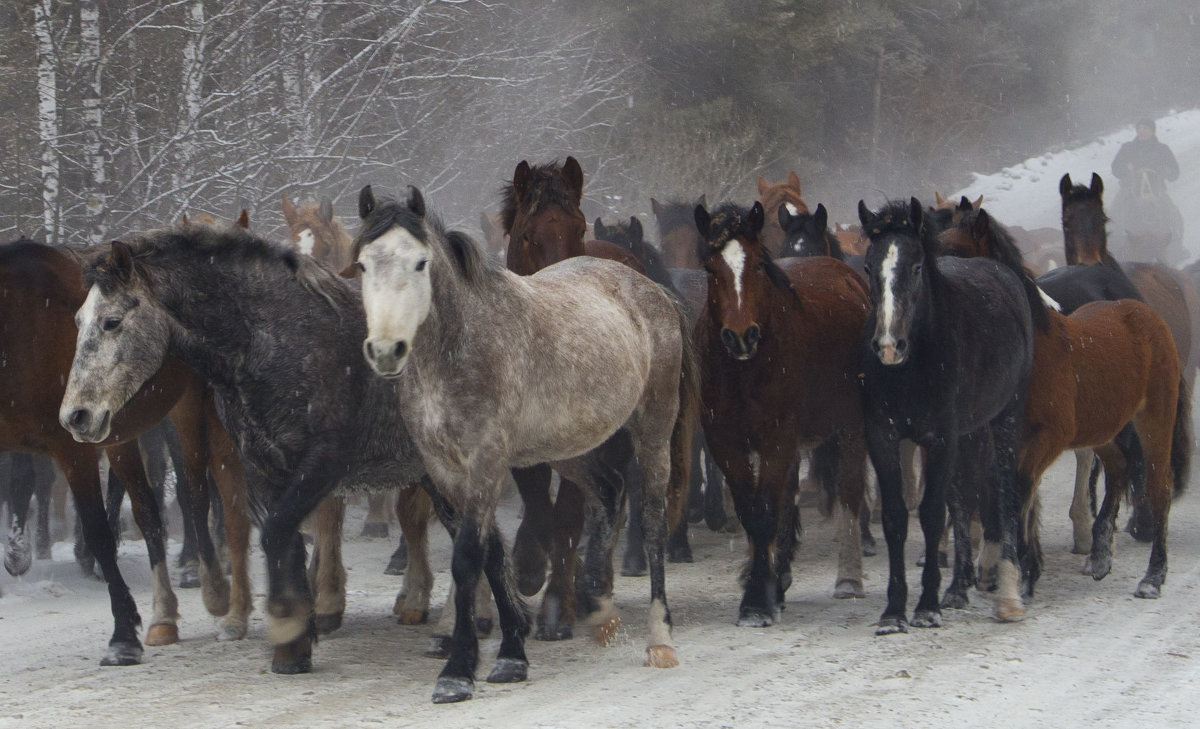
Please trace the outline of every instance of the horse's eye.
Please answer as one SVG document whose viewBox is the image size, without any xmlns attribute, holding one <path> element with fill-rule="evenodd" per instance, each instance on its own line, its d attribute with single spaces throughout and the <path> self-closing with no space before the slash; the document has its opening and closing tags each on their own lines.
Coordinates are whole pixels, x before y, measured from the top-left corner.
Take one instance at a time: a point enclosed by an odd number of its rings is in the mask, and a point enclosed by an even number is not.
<svg viewBox="0 0 1200 729">
<path fill-rule="evenodd" d="M 365 267 L 364 263 L 360 261 L 355 261 L 354 266 L 361 272 L 365 272 Z"/>
<path fill-rule="evenodd" d="M 912 267 L 912 272 L 914 276 L 920 275 L 923 267 L 923 263 L 915 263 Z"/>
<path fill-rule="evenodd" d="M 864 262 L 863 267 L 864 272 L 869 274 L 871 272 L 871 268 L 870 264 Z"/>
<path fill-rule="evenodd" d="M 418 272 L 423 271 L 425 268 L 427 263 L 427 259 L 421 259 L 416 265 L 415 270 Z"/>
<path fill-rule="evenodd" d="M 105 331 L 114 331 L 121 323 L 121 318 L 117 317 L 106 317 L 102 323 L 102 329 Z"/>
</svg>

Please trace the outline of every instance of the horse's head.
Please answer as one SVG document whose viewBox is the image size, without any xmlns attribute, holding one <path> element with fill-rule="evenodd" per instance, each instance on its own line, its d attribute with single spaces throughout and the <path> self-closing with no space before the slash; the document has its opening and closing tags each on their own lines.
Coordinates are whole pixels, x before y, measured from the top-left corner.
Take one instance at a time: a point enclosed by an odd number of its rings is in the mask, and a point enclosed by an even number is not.
<svg viewBox="0 0 1200 729">
<path fill-rule="evenodd" d="M 778 211 L 785 204 L 790 203 L 797 213 L 810 213 L 809 209 L 801 197 L 801 184 L 797 175 L 793 170 L 786 180 L 776 183 L 768 183 L 761 175 L 757 181 L 759 198 L 765 211 L 765 223 L 761 236 L 761 243 L 774 255 L 778 255 L 784 243 L 784 232 L 779 222 Z"/>
<path fill-rule="evenodd" d="M 520 275 L 528 275 L 567 258 L 582 255 L 587 222 L 580 208 L 583 186 L 583 172 L 574 157 L 568 157 L 561 166 L 557 163 L 534 166 L 523 160 L 517 166 L 511 183 L 504 187 L 502 217 L 505 230 L 509 237 L 507 267 Z"/>
<path fill-rule="evenodd" d="M 635 216 L 631 216 L 628 222 L 620 221 L 611 225 L 605 225 L 598 216 L 595 221 L 593 227 L 593 234 L 596 239 L 610 242 L 618 245 L 632 252 L 640 258 L 644 257 L 645 248 L 644 231 L 640 220 Z"/>
<path fill-rule="evenodd" d="M 797 256 L 827 256 L 833 254 L 827 235 L 828 217 L 827 211 L 823 204 L 818 204 L 816 211 L 810 214 L 799 211 L 789 203 L 779 207 L 778 222 L 784 233 L 784 242 L 780 251 L 780 257 Z"/>
<path fill-rule="evenodd" d="M 991 219 L 987 212 L 974 207 L 964 195 L 958 206 L 951 208 L 943 207 L 938 211 L 948 213 L 947 225 L 937 235 L 941 250 L 945 254 L 963 258 L 980 257 L 996 257 L 991 250 Z"/>
<path fill-rule="evenodd" d="M 696 254 L 701 245 L 700 235 L 695 226 L 695 218 L 693 212 L 696 206 L 706 207 L 706 195 L 701 195 L 695 203 L 673 202 L 661 203 L 652 197 L 651 205 L 659 230 L 659 238 L 664 264 L 670 268 L 697 269 L 701 266 Z"/>
<path fill-rule="evenodd" d="M 866 266 L 875 321 L 871 342 L 872 350 L 884 365 L 899 365 L 905 362 L 910 353 L 913 328 L 929 290 L 929 268 L 935 265 L 936 241 L 926 231 L 922 206 L 915 197 L 908 203 L 890 202 L 877 213 L 871 212 L 860 199 L 858 210 L 864 234 L 870 241 L 866 256 Z"/>
<path fill-rule="evenodd" d="M 375 199 L 371 186 L 367 185 L 360 191 L 359 210 L 362 225 L 354 244 L 356 264 L 361 271 L 363 299 L 368 332 L 363 344 L 364 357 L 377 373 L 385 377 L 397 377 L 405 365 L 416 332 L 429 313 L 432 303 L 431 261 L 433 257 L 432 232 L 426 221 L 426 208 L 421 192 L 410 186 L 408 200 L 402 203 L 390 198 Z"/>
<path fill-rule="evenodd" d="M 720 205 L 710 214 L 703 205 L 697 205 L 694 211 L 697 229 L 701 232 L 702 241 L 699 256 L 708 280 L 706 315 L 713 330 L 720 332 L 720 339 L 728 354 L 735 359 L 748 360 L 754 356 L 769 324 L 771 309 L 769 303 L 773 286 L 791 291 L 790 283 L 759 240 L 765 219 L 762 204 L 757 202 L 749 210 L 727 203 Z"/>
<path fill-rule="evenodd" d="M 509 243 L 499 215 L 480 212 L 481 231 L 483 235 L 485 248 L 489 256 L 498 259 L 504 258 Z"/>
<path fill-rule="evenodd" d="M 291 245 L 300 252 L 328 264 L 335 270 L 340 270 L 351 263 L 349 250 L 353 240 L 342 224 L 334 215 L 332 203 L 328 198 L 296 207 L 285 193 L 282 199 L 282 207 L 286 223 L 289 228 Z"/>
<path fill-rule="evenodd" d="M 1096 264 L 1112 260 L 1107 248 L 1106 224 L 1108 220 L 1103 207 L 1103 182 L 1098 174 L 1093 173 L 1090 186 L 1077 185 L 1073 183 L 1068 172 L 1060 180 L 1060 193 L 1062 204 L 1062 226 L 1067 264 Z"/>
<path fill-rule="evenodd" d="M 98 443 L 106 439 L 111 431 L 112 418 L 161 367 L 165 359 L 171 335 L 173 319 L 158 299 L 137 263 L 134 248 L 120 241 L 113 241 L 110 250 L 93 261 L 84 274 L 90 287 L 86 299 L 74 318 L 78 329 L 75 354 L 59 414 L 60 423 L 80 442 Z"/>
</svg>

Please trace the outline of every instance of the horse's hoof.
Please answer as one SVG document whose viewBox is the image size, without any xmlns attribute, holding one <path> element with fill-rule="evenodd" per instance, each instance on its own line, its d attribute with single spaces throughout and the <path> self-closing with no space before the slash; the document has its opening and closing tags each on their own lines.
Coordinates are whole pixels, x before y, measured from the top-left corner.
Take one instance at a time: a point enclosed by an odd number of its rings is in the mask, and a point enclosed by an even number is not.
<svg viewBox="0 0 1200 729">
<path fill-rule="evenodd" d="M 842 580 L 837 583 L 833 595 L 835 599 L 842 599 L 861 598 L 865 597 L 865 592 L 861 582 L 854 580 Z"/>
<path fill-rule="evenodd" d="M 1089 555 L 1091 551 L 1091 540 L 1085 543 L 1077 542 L 1073 544 L 1071 551 L 1072 554 L 1085 555 Z"/>
<path fill-rule="evenodd" d="M 275 646 L 271 670 L 275 674 L 292 675 L 312 672 L 312 640 L 306 636 L 291 643 Z"/>
<path fill-rule="evenodd" d="M 647 647 L 646 651 L 647 655 L 644 665 L 648 667 L 661 668 L 671 668 L 679 666 L 679 661 L 674 647 L 669 645 L 653 645 Z"/>
<path fill-rule="evenodd" d="M 437 659 L 449 659 L 452 642 L 451 636 L 443 635 L 434 635 L 431 640 L 430 647 L 423 652 L 424 656 Z"/>
<path fill-rule="evenodd" d="M 493 629 L 493 620 L 489 617 L 477 617 L 475 620 L 475 626 L 477 637 L 482 638 L 489 636 Z"/>
<path fill-rule="evenodd" d="M 773 626 L 775 617 L 771 612 L 760 608 L 746 608 L 744 607 L 739 610 L 739 616 L 736 622 L 736 626 L 743 627 L 761 628 Z"/>
<path fill-rule="evenodd" d="M 528 661 L 509 658 L 498 658 L 496 663 L 486 679 L 488 683 L 516 683 L 526 681 L 528 672 Z"/>
<path fill-rule="evenodd" d="M 206 609 L 212 616 L 222 616 L 228 613 L 230 606 L 230 586 L 228 581 L 219 573 L 207 575 L 209 584 L 203 585 L 201 594 Z"/>
<path fill-rule="evenodd" d="M 1142 581 L 1139 585 L 1134 594 L 1136 597 L 1146 599 L 1158 599 L 1161 595 L 1161 591 L 1160 586 L 1154 584 L 1148 581 Z"/>
<path fill-rule="evenodd" d="M 1018 598 L 1003 598 L 996 601 L 994 616 L 995 620 L 999 622 L 1017 622 L 1024 619 L 1026 611 L 1022 601 Z"/>
<path fill-rule="evenodd" d="M 145 644 L 149 646 L 157 646 L 170 645 L 179 642 L 179 636 L 177 626 L 173 623 L 156 623 L 149 627 L 145 640 Z"/>
<path fill-rule="evenodd" d="M 424 610 L 419 610 L 413 609 L 411 610 L 402 610 L 398 619 L 398 623 L 404 625 L 418 625 L 426 623 L 428 619 L 428 612 Z"/>
<path fill-rule="evenodd" d="M 180 589 L 191 589 L 200 588 L 202 584 L 199 574 L 199 564 L 195 561 L 190 561 L 178 567 L 178 585 Z"/>
<path fill-rule="evenodd" d="M 875 633 L 878 636 L 907 633 L 908 624 L 904 617 L 891 616 L 881 618 L 878 623 Z"/>
<path fill-rule="evenodd" d="M 685 543 L 674 547 L 669 547 L 667 554 L 667 561 L 673 563 L 693 563 L 694 559 L 690 544 Z"/>
<path fill-rule="evenodd" d="M 1111 555 L 1092 555 L 1085 564 L 1084 571 L 1086 575 L 1090 573 L 1095 581 L 1101 580 L 1109 574 L 1111 570 L 1112 562 Z"/>
<path fill-rule="evenodd" d="M 470 678 L 441 677 L 437 680 L 432 697 L 433 703 L 438 704 L 461 702 L 473 698 L 473 682 Z"/>
<path fill-rule="evenodd" d="M 248 627 L 247 622 L 243 619 L 234 619 L 226 618 L 221 624 L 217 636 L 217 641 L 234 641 L 244 639 L 248 631 Z"/>
<path fill-rule="evenodd" d="M 330 614 L 315 614 L 315 624 L 318 635 L 327 635 L 333 633 L 341 627 L 343 620 L 343 613 L 339 612 Z"/>
<path fill-rule="evenodd" d="M 630 577 L 635 576 L 642 576 L 646 575 L 648 571 L 646 559 L 643 553 L 635 553 L 631 552 L 626 554 L 622 562 L 621 575 Z"/>
<path fill-rule="evenodd" d="M 592 627 L 593 639 L 598 646 L 608 646 L 614 641 L 619 631 L 620 625 L 620 619 L 618 615 L 613 615 L 599 622 Z"/>
<path fill-rule="evenodd" d="M 389 535 L 389 525 L 385 522 L 365 522 L 361 531 L 360 537 L 367 538 L 387 538 Z"/>
<path fill-rule="evenodd" d="M 877 541 L 872 537 L 869 538 L 865 537 L 861 541 L 861 547 L 862 555 L 866 557 L 876 556 L 878 553 Z"/>
<path fill-rule="evenodd" d="M 32 564 L 32 556 L 28 549 L 18 552 L 15 551 L 10 547 L 6 554 L 4 561 L 5 568 L 8 573 L 14 577 L 18 577 L 25 574 L 30 568 Z"/>
<path fill-rule="evenodd" d="M 568 640 L 573 638 L 573 624 L 557 621 L 552 621 L 544 622 L 539 620 L 535 634 L 536 639 L 542 641 L 553 641 Z"/>
<path fill-rule="evenodd" d="M 936 610 L 915 610 L 910 624 L 914 627 L 923 628 L 933 628 L 942 626 L 942 617 L 940 611 Z"/>
<path fill-rule="evenodd" d="M 947 591 L 942 598 L 940 605 L 941 609 L 965 609 L 969 604 L 969 599 L 965 592 L 951 591 Z"/>
<path fill-rule="evenodd" d="M 384 571 L 384 575 L 391 575 L 396 576 L 404 574 L 407 568 L 408 562 L 408 556 L 406 550 L 397 549 L 392 555 Z"/>
<path fill-rule="evenodd" d="M 1153 541 L 1155 534 L 1153 519 L 1148 509 L 1135 507 L 1126 525 L 1126 531 L 1136 540 L 1140 542 L 1147 543 Z"/>
<path fill-rule="evenodd" d="M 134 640 L 133 642 L 120 642 L 110 643 L 108 651 L 101 661 L 101 666 L 127 666 L 140 664 L 143 653 L 143 647 Z"/>
</svg>

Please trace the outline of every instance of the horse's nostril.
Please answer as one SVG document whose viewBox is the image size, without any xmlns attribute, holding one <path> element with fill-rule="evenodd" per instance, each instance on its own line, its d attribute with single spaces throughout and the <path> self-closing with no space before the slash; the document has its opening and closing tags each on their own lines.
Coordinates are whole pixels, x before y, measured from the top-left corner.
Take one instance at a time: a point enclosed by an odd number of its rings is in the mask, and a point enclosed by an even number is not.
<svg viewBox="0 0 1200 729">
<path fill-rule="evenodd" d="M 907 347 L 907 340 L 902 338 L 902 339 L 897 340 L 895 347 L 896 347 L 897 352 L 903 353 Z"/>
<path fill-rule="evenodd" d="M 398 359 L 403 358 L 405 354 L 407 349 L 407 345 L 404 341 L 400 341 L 395 344 L 394 350 L 394 356 Z"/>
<path fill-rule="evenodd" d="M 77 408 L 69 414 L 68 422 L 72 429 L 79 431 L 83 431 L 89 425 L 91 418 L 89 409 L 83 408 Z"/>
<path fill-rule="evenodd" d="M 753 346 L 760 340 L 761 334 L 761 330 L 759 326 L 755 324 L 750 326 L 746 331 L 744 338 L 747 346 Z"/>
<path fill-rule="evenodd" d="M 880 344 L 878 340 L 873 338 L 871 341 L 871 346 L 874 352 L 877 354 L 880 352 L 881 348 Z"/>
<path fill-rule="evenodd" d="M 366 352 L 369 358 L 374 359 L 375 355 L 374 347 L 372 341 L 366 341 L 365 346 Z"/>
</svg>

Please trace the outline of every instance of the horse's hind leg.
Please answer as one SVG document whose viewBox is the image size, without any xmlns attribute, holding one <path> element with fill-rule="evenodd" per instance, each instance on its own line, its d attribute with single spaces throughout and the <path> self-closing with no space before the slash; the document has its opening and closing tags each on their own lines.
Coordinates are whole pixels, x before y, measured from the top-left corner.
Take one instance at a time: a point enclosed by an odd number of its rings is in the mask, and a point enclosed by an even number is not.
<svg viewBox="0 0 1200 729">
<path fill-rule="evenodd" d="M 36 558 L 44 560 L 48 560 L 52 558 L 51 552 L 52 542 L 50 515 L 51 511 L 52 491 L 55 475 L 53 464 L 47 457 L 39 455 L 33 457 L 33 463 L 35 484 L 34 488 L 38 506 L 38 524 L 36 540 Z"/>
<path fill-rule="evenodd" d="M 393 613 L 398 616 L 401 624 L 413 625 L 427 622 L 433 577 L 429 564 L 428 547 L 428 526 L 433 513 L 433 503 L 424 489 L 414 486 L 410 486 L 401 490 L 397 497 L 395 510 L 408 551 L 411 563 L 405 573 L 403 587 L 395 602 Z"/>
<path fill-rule="evenodd" d="M 864 536 L 862 530 L 864 514 L 869 528 L 869 509 L 866 505 L 865 446 L 860 439 L 842 437 L 837 454 L 838 460 L 836 472 L 830 475 L 836 478 L 838 506 L 839 544 L 838 573 L 835 585 L 834 597 L 839 599 L 864 597 L 862 566 Z M 814 469 L 819 459 L 814 452 Z"/>
<path fill-rule="evenodd" d="M 182 465 L 182 474 L 177 480 L 178 501 L 183 512 L 184 532 L 192 535 L 194 553 L 191 560 L 185 560 L 186 546 L 180 557 L 182 564 L 196 564 L 195 584 L 200 586 L 206 610 L 214 616 L 226 616 L 230 607 L 230 585 L 226 579 L 211 536 L 208 520 L 210 495 L 207 474 L 206 442 L 202 417 L 202 405 L 199 395 L 200 390 L 197 386 L 174 407 L 171 414 L 173 428 L 164 427 L 162 432 L 178 471 Z M 180 576 L 181 587 L 192 583 Z"/>
<path fill-rule="evenodd" d="M 551 568 L 537 621 L 536 639 L 551 641 L 573 638 L 573 628 L 576 621 L 577 601 L 576 579 L 579 561 L 577 554 L 587 507 L 582 489 L 568 478 L 562 478 L 553 512 L 559 516 L 551 530 L 549 555 Z"/>
<path fill-rule="evenodd" d="M 221 623 L 217 640 L 239 640 L 245 637 L 252 605 L 252 595 L 248 571 L 248 559 L 250 524 L 248 514 L 248 496 L 244 470 L 236 448 L 217 418 L 211 399 L 206 398 L 204 413 L 209 472 L 219 491 L 223 508 L 224 523 L 230 558 L 231 580 L 228 611 Z"/>
<path fill-rule="evenodd" d="M 988 454 L 990 442 L 988 438 L 976 435 L 960 439 L 958 467 L 946 499 L 949 509 L 951 530 L 954 537 L 954 554 L 952 579 L 943 596 L 940 604 L 943 609 L 963 609 L 969 604 L 968 590 L 975 584 L 975 569 L 969 532 L 971 519 L 979 509 L 983 475 L 981 467 Z"/>
<path fill-rule="evenodd" d="M 550 549 L 550 535 L 554 528 L 554 504 L 550 501 L 551 469 L 545 463 L 533 467 L 512 469 L 512 476 L 521 496 L 524 507 L 524 514 L 514 539 L 513 548 L 513 561 L 521 594 L 528 596 L 535 594 L 541 589 L 546 580 L 547 554 Z M 562 499 L 562 487 L 560 483 L 559 498 Z"/>
<path fill-rule="evenodd" d="M 1069 512 L 1073 527 L 1073 545 L 1072 552 L 1076 554 L 1090 554 L 1092 545 L 1092 525 L 1095 517 L 1090 479 L 1095 456 L 1090 448 L 1075 450 L 1076 473 L 1073 497 Z"/>
<path fill-rule="evenodd" d="M 637 458 L 643 469 L 645 480 L 645 493 L 643 503 L 650 577 L 649 639 L 647 649 L 646 666 L 668 668 L 679 665 L 671 633 L 672 623 L 665 590 L 664 554 L 668 520 L 665 511 L 666 499 L 662 496 L 665 490 L 675 487 L 681 488 L 682 484 L 670 484 L 670 479 L 680 477 L 678 473 L 672 474 L 670 447 L 666 444 L 659 450 L 645 447 L 643 441 L 638 444 Z"/>
<path fill-rule="evenodd" d="M 1103 579 L 1111 570 L 1115 523 L 1121 498 L 1128 488 L 1128 480 L 1125 457 L 1114 444 L 1110 443 L 1096 450 L 1104 465 L 1105 477 L 1105 496 L 1094 522 L 1090 554 L 1084 568 L 1084 574 L 1090 574 L 1096 580 Z"/>
<path fill-rule="evenodd" d="M 628 526 L 626 532 L 626 547 L 622 562 L 621 575 L 626 576 L 638 576 L 645 575 L 647 570 L 642 507 L 642 484 L 643 476 L 636 464 L 631 464 L 626 470 L 626 491 L 628 502 Z"/>
<path fill-rule="evenodd" d="M 372 493 L 367 496 L 368 506 L 368 513 L 361 531 L 360 537 L 383 538 L 389 537 L 389 518 L 388 509 L 390 493 Z"/>
<path fill-rule="evenodd" d="M 318 634 L 323 635 L 334 632 L 341 626 L 345 609 L 346 572 L 344 567 L 341 548 L 345 510 L 345 499 L 340 496 L 329 496 L 321 502 L 316 511 L 317 536 L 309 572 L 310 588 L 315 595 L 315 623 Z"/>
<path fill-rule="evenodd" d="M 111 469 L 123 483 L 130 498 L 134 518 L 145 540 L 154 584 L 153 617 L 146 638 L 146 645 L 165 645 L 178 642 L 178 603 L 170 582 L 164 542 L 164 529 L 158 503 L 144 471 L 138 441 L 133 441 L 107 449 Z"/>
<path fill-rule="evenodd" d="M 1161 597 L 1161 585 L 1165 582 L 1167 570 L 1167 525 L 1173 490 L 1172 475 L 1170 464 L 1172 442 L 1170 427 L 1162 427 L 1162 423 L 1173 423 L 1174 403 L 1172 399 L 1166 414 L 1161 411 L 1165 408 L 1153 408 L 1158 412 L 1144 412 L 1135 418 L 1139 433 L 1147 434 L 1142 443 L 1148 474 L 1145 490 L 1145 505 L 1150 514 L 1152 533 L 1151 551 L 1147 570 L 1134 593 L 1136 597 L 1154 599 Z"/>
<path fill-rule="evenodd" d="M 27 520 L 29 506 L 35 490 L 35 475 L 31 455 L 27 453 L 11 453 L 11 475 L 9 484 L 11 513 L 11 523 L 4 563 L 6 569 L 12 576 L 20 576 L 28 571 L 32 563 L 32 552 L 28 533 Z"/>
</svg>

